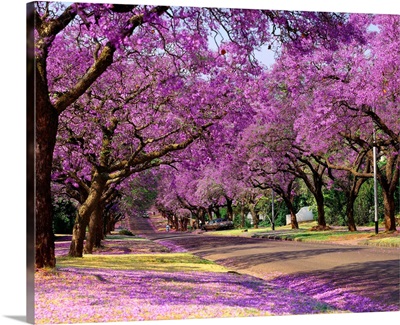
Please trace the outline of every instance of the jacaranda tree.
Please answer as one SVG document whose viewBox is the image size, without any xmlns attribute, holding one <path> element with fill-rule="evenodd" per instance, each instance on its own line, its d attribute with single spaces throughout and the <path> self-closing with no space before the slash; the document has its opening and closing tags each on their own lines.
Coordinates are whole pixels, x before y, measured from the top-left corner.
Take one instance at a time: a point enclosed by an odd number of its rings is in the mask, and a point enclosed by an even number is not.
<svg viewBox="0 0 400 325">
<path fill-rule="evenodd" d="M 54 244 L 52 230 L 51 195 L 50 185 L 54 151 L 60 116 L 74 105 L 82 96 L 90 97 L 91 89 L 111 66 L 120 61 L 137 60 L 142 63 L 141 58 L 162 53 L 173 58 L 177 68 L 183 73 L 190 74 L 205 65 L 219 63 L 214 57 L 203 56 L 203 51 L 210 47 L 210 38 L 215 40 L 218 54 L 224 56 L 231 66 L 243 71 L 258 68 L 252 51 L 262 45 L 281 43 L 291 43 L 293 51 L 308 53 L 313 50 L 313 43 L 323 43 L 332 48 L 359 35 L 347 15 L 331 13 L 295 12 L 212 8 L 101 4 L 44 2 L 36 2 L 34 6 L 35 70 L 36 143 L 35 147 L 36 167 L 36 247 L 35 251 L 36 267 L 55 267 Z M 91 176 L 99 181 L 99 188 L 91 188 L 90 197 L 97 191 L 101 193 L 107 180 L 103 179 L 104 172 L 97 170 Z M 90 208 L 84 204 L 80 208 L 80 213 L 90 214 Z M 311 41 L 307 45 L 300 42 L 304 36 Z M 108 133 L 113 125 L 107 125 Z M 184 61 L 190 56 L 189 62 Z M 73 122 L 74 115 L 70 115 Z"/>
</svg>

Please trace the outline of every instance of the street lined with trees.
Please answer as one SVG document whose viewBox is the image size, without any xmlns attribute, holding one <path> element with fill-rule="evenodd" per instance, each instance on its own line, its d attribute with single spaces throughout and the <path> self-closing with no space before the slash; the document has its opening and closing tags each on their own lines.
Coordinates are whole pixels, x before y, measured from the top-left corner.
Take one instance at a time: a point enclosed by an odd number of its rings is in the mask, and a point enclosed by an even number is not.
<svg viewBox="0 0 400 325">
<path fill-rule="evenodd" d="M 356 217 L 357 199 L 370 183 L 375 168 L 383 208 L 381 213 L 386 231 L 396 231 L 396 212 L 400 211 L 396 198 L 399 193 L 400 114 L 399 99 L 400 17 L 391 15 L 343 14 L 339 13 L 131 5 L 37 2 L 30 9 L 35 20 L 36 122 L 36 268 L 55 267 L 53 202 L 70 201 L 76 205 L 69 255 L 75 257 L 91 254 L 118 221 L 146 211 L 149 205 L 136 210 L 137 199 L 153 204 L 182 231 L 213 218 L 224 217 L 245 228 L 247 212 L 251 213 L 253 226 L 258 227 L 260 215 L 270 215 L 271 195 L 275 193 L 283 215 L 290 214 L 293 228 L 298 228 L 295 212 L 306 203 L 315 206 L 319 230 L 326 229 L 339 214 L 350 231 L 356 231 L 360 219 Z M 275 63 L 268 67 L 256 59 L 255 53 L 264 47 L 275 51 Z M 189 213 L 195 224 L 188 224 Z M 375 167 L 374 150 L 378 155 Z"/>
</svg>

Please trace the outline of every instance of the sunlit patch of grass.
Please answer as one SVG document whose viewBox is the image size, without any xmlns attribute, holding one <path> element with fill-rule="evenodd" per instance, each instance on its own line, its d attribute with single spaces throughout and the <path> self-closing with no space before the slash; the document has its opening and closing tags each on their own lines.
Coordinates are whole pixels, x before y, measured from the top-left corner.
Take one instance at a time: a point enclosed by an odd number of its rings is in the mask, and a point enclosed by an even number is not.
<svg viewBox="0 0 400 325">
<path fill-rule="evenodd" d="M 400 247 L 400 237 L 398 236 L 396 237 L 388 237 L 376 239 L 371 239 L 362 243 L 366 245 L 370 245 L 384 247 Z"/>
<path fill-rule="evenodd" d="M 390 233 L 381 233 L 377 235 L 374 234 L 370 231 L 360 231 L 352 232 L 348 231 L 346 227 L 341 227 L 344 229 L 337 229 L 322 231 L 310 231 L 311 228 L 317 225 L 316 221 L 299 223 L 299 229 L 291 229 L 291 225 L 276 227 L 274 231 L 270 228 L 252 228 L 245 231 L 243 229 L 239 229 L 219 231 L 213 231 L 207 232 L 207 235 L 222 236 L 231 236 L 250 237 L 276 239 L 309 242 L 329 242 L 344 243 L 354 241 L 353 244 L 369 245 L 373 246 L 392 247 L 400 247 L 400 237 L 398 232 Z"/>
<path fill-rule="evenodd" d="M 364 232 L 359 232 L 355 233 L 351 232 L 335 231 L 325 231 L 321 232 L 309 232 L 299 233 L 287 234 L 283 237 L 290 238 L 294 240 L 309 241 L 326 241 L 331 242 L 337 241 L 350 240 L 368 238 L 370 235 L 370 233 Z"/>
<path fill-rule="evenodd" d="M 138 241 L 149 241 L 148 239 L 140 237 L 135 236 L 119 235 L 107 235 L 106 238 L 106 240 L 121 240 Z"/>
<path fill-rule="evenodd" d="M 167 254 L 146 254 L 124 255 L 85 255 L 81 258 L 61 257 L 57 259 L 57 267 L 95 268 L 121 270 L 146 270 L 171 272 L 178 271 L 182 272 L 187 271 L 216 272 L 226 272 L 229 270 L 210 261 L 206 260 L 187 253 L 169 253 Z"/>
<path fill-rule="evenodd" d="M 262 231 L 266 231 L 268 229 L 260 228 L 256 229 L 252 228 L 248 229 L 232 229 L 228 230 L 208 231 L 207 233 L 208 235 L 223 236 L 249 236 L 254 233 Z"/>
</svg>

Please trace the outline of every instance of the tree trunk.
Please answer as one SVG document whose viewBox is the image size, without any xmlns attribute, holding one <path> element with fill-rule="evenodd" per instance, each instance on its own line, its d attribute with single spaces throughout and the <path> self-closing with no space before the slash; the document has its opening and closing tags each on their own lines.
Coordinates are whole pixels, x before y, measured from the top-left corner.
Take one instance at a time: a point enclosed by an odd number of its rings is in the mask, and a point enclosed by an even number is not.
<svg viewBox="0 0 400 325">
<path fill-rule="evenodd" d="M 289 197 L 282 195 L 282 199 L 283 198 L 286 205 L 290 213 L 291 217 L 291 228 L 294 229 L 299 229 L 299 228 L 295 211 L 292 202 Z"/>
<path fill-rule="evenodd" d="M 211 206 L 209 206 L 207 210 L 208 212 L 209 220 L 212 220 L 213 218 L 213 210 Z"/>
<path fill-rule="evenodd" d="M 324 186 L 323 178 L 326 168 L 320 164 L 314 165 L 307 159 L 299 158 L 300 161 L 308 167 L 312 174 L 310 175 L 304 171 L 303 165 L 296 165 L 296 176 L 300 177 L 305 183 L 313 195 L 317 203 L 318 215 L 317 221 L 318 225 L 315 229 L 326 229 L 326 224 L 324 206 L 324 199 L 322 190 L 323 184 Z"/>
<path fill-rule="evenodd" d="M 73 229 L 72 238 L 69 251 L 69 256 L 74 257 L 82 257 L 83 255 L 83 248 L 86 232 L 86 228 L 89 222 L 90 215 L 88 216 L 84 215 L 82 216 L 78 211 L 76 215 L 75 222 Z"/>
<path fill-rule="evenodd" d="M 51 174 L 53 159 L 53 153 L 55 145 L 58 126 L 58 114 L 48 99 L 48 93 L 46 83 L 40 76 L 37 68 L 35 81 L 36 83 L 36 134 L 35 153 L 36 163 L 35 167 L 36 171 L 36 186 L 35 184 L 36 194 L 35 198 L 36 204 L 35 210 L 36 218 L 36 227 L 35 262 L 36 268 L 48 267 L 52 268 L 56 266 L 54 236 L 52 226 L 53 219 L 51 193 Z"/>
<path fill-rule="evenodd" d="M 378 180 L 381 186 L 383 195 L 384 211 L 384 215 L 385 231 L 396 231 L 395 208 L 395 194 L 396 188 L 399 182 L 400 172 L 400 166 L 398 150 L 395 155 L 394 153 L 387 157 L 384 175 L 381 175 L 384 173 L 378 173 Z"/>
<path fill-rule="evenodd" d="M 348 230 L 351 231 L 357 231 L 355 222 L 354 217 L 354 203 L 356 199 L 357 195 L 353 195 L 350 193 L 345 193 L 347 194 L 347 198 L 346 213 L 348 226 Z"/>
<path fill-rule="evenodd" d="M 244 228 L 245 226 L 245 212 L 244 203 L 242 203 L 240 204 L 240 208 L 241 224 L 241 228 Z"/>
<path fill-rule="evenodd" d="M 221 214 L 219 209 L 217 206 L 215 209 L 216 218 L 218 219 L 221 218 Z"/>
<path fill-rule="evenodd" d="M 187 229 L 189 221 L 189 218 L 185 216 L 181 217 L 181 229 L 182 231 L 186 231 L 189 229 Z"/>
<path fill-rule="evenodd" d="M 105 233 L 104 235 L 110 234 L 111 232 L 115 230 L 115 226 L 116 222 L 114 219 L 114 218 L 109 217 L 109 219 L 106 225 L 105 229 Z"/>
<path fill-rule="evenodd" d="M 390 191 L 388 191 L 382 190 L 383 194 L 384 212 L 384 218 L 385 230 L 388 231 L 396 231 L 395 209 L 395 203 L 394 192 Z"/>
<path fill-rule="evenodd" d="M 260 222 L 258 222 L 259 220 L 257 215 L 255 211 L 255 204 L 251 203 L 250 205 L 249 203 L 250 214 L 251 212 L 253 222 L 253 226 L 256 230 L 258 228 L 258 224 Z"/>
<path fill-rule="evenodd" d="M 178 219 L 176 215 L 172 215 L 172 228 L 174 228 L 177 232 L 179 229 L 179 224 Z"/>
<path fill-rule="evenodd" d="M 233 209 L 232 204 L 233 200 L 230 199 L 226 197 L 227 205 L 227 215 L 229 220 L 233 221 L 234 217 Z"/>
<path fill-rule="evenodd" d="M 299 229 L 299 228 L 296 215 L 294 211 L 291 210 L 290 212 L 291 220 L 291 229 Z"/>
<path fill-rule="evenodd" d="M 315 194 L 314 196 L 316 200 L 317 205 L 318 217 L 318 227 L 321 228 L 325 228 L 326 226 L 325 214 L 324 205 L 324 199 L 323 195 L 322 190 L 320 187 Z"/>
<path fill-rule="evenodd" d="M 98 204 L 90 216 L 89 225 L 87 236 L 85 244 L 84 251 L 87 254 L 93 254 L 93 247 L 100 247 L 103 233 L 103 209 L 101 204 Z"/>
<path fill-rule="evenodd" d="M 83 250 L 84 240 L 86 232 L 86 228 L 89 223 L 91 214 L 92 214 L 98 204 L 105 187 L 106 181 L 98 171 L 95 171 L 92 182 L 88 197 L 78 210 L 75 222 L 73 229 L 72 239 L 69 252 L 69 256 L 74 257 L 83 257 Z"/>
<path fill-rule="evenodd" d="M 199 208 L 198 210 L 199 226 L 200 230 L 203 225 L 204 227 L 205 221 L 205 214 L 206 212 L 204 208 Z"/>
<path fill-rule="evenodd" d="M 95 232 L 96 232 L 94 247 L 96 248 L 100 248 L 102 245 L 102 240 L 106 239 L 105 238 L 104 223 L 105 219 L 104 221 L 103 209 L 101 209 L 100 214 L 100 218 L 99 222 L 96 226 Z"/>
</svg>

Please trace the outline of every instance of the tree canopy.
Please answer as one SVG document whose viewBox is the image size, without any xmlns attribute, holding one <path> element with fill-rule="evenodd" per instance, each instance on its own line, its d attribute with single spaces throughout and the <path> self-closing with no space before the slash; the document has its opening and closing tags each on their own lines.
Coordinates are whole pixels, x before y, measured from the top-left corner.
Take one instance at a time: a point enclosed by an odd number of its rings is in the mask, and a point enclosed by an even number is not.
<svg viewBox="0 0 400 325">
<path fill-rule="evenodd" d="M 37 187 L 36 204 L 36 267 L 55 266 L 54 243 L 52 236 L 52 195 L 61 194 L 76 200 L 78 205 L 70 250 L 70 256 L 82 256 L 87 225 L 91 239 L 103 212 L 120 198 L 144 173 L 154 169 L 159 187 L 157 201 L 158 207 L 170 213 L 185 208 L 204 221 L 204 213 L 219 213 L 219 206 L 226 206 L 229 218 L 233 218 L 233 207 L 248 204 L 257 223 L 255 207 L 260 198 L 273 191 L 280 195 L 292 215 L 292 225 L 296 227 L 293 203 L 299 179 L 305 184 L 317 202 L 319 227 L 326 227 L 323 190 L 338 181 L 356 198 L 359 189 L 354 184 L 371 177 L 372 147 L 379 148 L 378 179 L 383 190 L 386 230 L 395 230 L 394 194 L 399 182 L 399 42 L 400 16 L 281 10 L 75 3 L 36 2 L 31 11 L 35 18 L 36 148 Z M 275 51 L 275 63 L 268 67 L 258 60 L 256 53 L 268 49 Z M 349 230 L 355 230 L 354 222 L 348 213 Z M 84 248 L 90 253 L 91 245 Z"/>
</svg>

